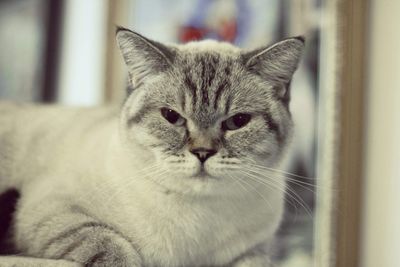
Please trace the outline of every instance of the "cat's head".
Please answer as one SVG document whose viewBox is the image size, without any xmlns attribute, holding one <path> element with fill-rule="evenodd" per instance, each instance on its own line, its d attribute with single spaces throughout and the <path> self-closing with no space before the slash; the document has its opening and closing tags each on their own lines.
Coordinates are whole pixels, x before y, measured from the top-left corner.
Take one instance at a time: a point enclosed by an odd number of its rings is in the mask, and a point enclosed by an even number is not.
<svg viewBox="0 0 400 267">
<path fill-rule="evenodd" d="M 184 45 L 166 45 L 148 39 L 132 31 L 121 28 L 117 30 L 117 40 L 129 72 L 131 91 L 122 109 L 121 124 L 122 135 L 127 142 L 127 146 L 140 147 L 144 157 L 149 160 L 148 164 L 158 170 L 153 174 L 163 185 L 172 190 L 200 191 L 211 184 L 224 181 L 220 184 L 234 183 L 235 177 L 251 171 L 254 165 L 273 167 L 278 163 L 290 139 L 292 128 L 291 116 L 288 107 L 290 96 L 289 86 L 292 76 L 298 65 L 304 46 L 304 40 L 300 37 L 290 38 L 267 47 L 249 51 L 245 51 L 226 43 L 211 41 L 194 42 Z"/>
</svg>

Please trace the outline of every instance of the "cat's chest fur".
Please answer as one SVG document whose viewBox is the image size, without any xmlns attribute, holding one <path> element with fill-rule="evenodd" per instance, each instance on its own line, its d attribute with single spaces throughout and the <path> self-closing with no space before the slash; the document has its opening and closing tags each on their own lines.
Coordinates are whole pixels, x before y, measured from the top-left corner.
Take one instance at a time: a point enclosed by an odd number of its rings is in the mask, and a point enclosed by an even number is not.
<svg viewBox="0 0 400 267">
<path fill-rule="evenodd" d="M 269 238 L 278 226 L 281 216 L 283 203 L 281 195 L 270 192 L 270 195 L 265 197 L 275 203 L 273 209 L 257 195 L 245 199 L 239 195 L 226 198 L 218 197 L 204 197 L 199 199 L 181 198 L 172 193 L 159 196 L 143 196 L 135 198 L 136 204 L 125 208 L 122 213 L 127 215 L 122 221 L 121 227 L 130 230 L 126 233 L 132 240 L 136 240 L 143 258 L 146 262 L 145 266 L 193 266 L 197 265 L 206 266 L 217 266 L 226 264 L 253 247 Z M 259 193 L 266 194 L 263 189 L 258 189 Z M 153 198 L 152 201 L 147 202 L 146 197 Z"/>
</svg>

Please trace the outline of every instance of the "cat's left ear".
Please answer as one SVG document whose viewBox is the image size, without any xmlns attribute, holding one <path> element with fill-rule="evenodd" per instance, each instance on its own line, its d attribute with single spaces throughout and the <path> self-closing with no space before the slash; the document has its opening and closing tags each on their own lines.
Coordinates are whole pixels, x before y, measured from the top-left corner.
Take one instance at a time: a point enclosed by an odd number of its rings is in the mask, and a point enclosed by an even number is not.
<svg viewBox="0 0 400 267">
<path fill-rule="evenodd" d="M 139 34 L 130 30 L 120 27 L 116 30 L 116 38 L 124 59 L 128 69 L 131 86 L 135 89 L 148 78 L 165 71 L 172 66 L 176 54 L 174 49 L 155 41 L 150 40 Z"/>
<path fill-rule="evenodd" d="M 302 37 L 293 37 L 279 42 L 267 47 L 254 50 L 241 55 L 246 68 L 252 72 L 258 74 L 267 80 L 283 84 L 289 84 L 292 76 L 296 70 L 305 46 L 305 39 Z"/>
</svg>

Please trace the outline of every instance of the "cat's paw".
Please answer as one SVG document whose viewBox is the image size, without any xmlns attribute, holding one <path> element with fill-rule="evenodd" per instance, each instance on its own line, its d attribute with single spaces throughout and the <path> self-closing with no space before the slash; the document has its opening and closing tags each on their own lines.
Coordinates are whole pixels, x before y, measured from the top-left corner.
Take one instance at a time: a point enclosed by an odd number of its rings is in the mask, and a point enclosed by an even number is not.
<svg viewBox="0 0 400 267">
<path fill-rule="evenodd" d="M 110 231 L 96 232 L 98 231 L 89 231 L 86 235 L 76 241 L 67 247 L 61 258 L 74 261 L 82 264 L 86 267 L 141 267 L 141 258 L 130 242 L 129 242 L 124 238 Z"/>
<path fill-rule="evenodd" d="M 123 255 L 120 253 L 116 253 L 113 251 L 103 251 L 98 253 L 89 259 L 84 265 L 86 267 L 121 267 L 139 267 L 142 265 L 141 264 L 137 255 Z"/>
</svg>

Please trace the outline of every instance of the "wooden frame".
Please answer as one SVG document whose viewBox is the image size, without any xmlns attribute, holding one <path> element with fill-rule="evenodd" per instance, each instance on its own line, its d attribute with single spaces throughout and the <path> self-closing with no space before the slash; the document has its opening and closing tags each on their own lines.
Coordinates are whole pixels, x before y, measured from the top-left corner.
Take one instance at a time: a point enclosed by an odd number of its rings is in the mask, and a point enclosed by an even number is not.
<svg viewBox="0 0 400 267">
<path fill-rule="evenodd" d="M 315 266 L 341 267 L 346 266 L 360 266 L 360 236 L 363 165 L 364 108 L 365 102 L 364 77 L 366 65 L 366 23 L 368 8 L 366 1 L 360 0 L 339 0 L 335 1 L 325 0 L 325 5 L 322 32 L 322 50 L 325 50 L 325 56 L 322 52 L 323 69 L 320 85 L 326 93 L 321 95 L 320 110 L 324 110 L 320 119 L 320 134 L 323 138 L 319 143 L 318 155 L 319 160 L 318 167 L 320 186 L 318 190 L 315 253 Z"/>
<path fill-rule="evenodd" d="M 364 107 L 365 103 L 364 75 L 366 71 L 366 49 L 367 1 L 361 0 L 348 1 L 342 0 L 338 2 L 339 33 L 340 50 L 338 54 L 339 72 L 338 91 L 340 88 L 340 111 L 338 115 L 340 131 L 338 155 L 338 171 L 336 175 L 339 190 L 337 194 L 336 235 L 336 267 L 347 266 L 359 266 L 360 236 L 361 199 L 363 168 L 362 164 L 363 160 Z"/>
<path fill-rule="evenodd" d="M 58 72 L 61 35 L 61 30 L 63 14 L 64 0 L 59 0 L 55 1 L 47 0 L 46 2 L 47 8 L 45 24 L 46 28 L 46 42 L 44 56 L 43 87 L 42 85 L 41 99 L 40 100 L 44 102 L 54 102 L 56 99 L 56 83 L 58 76 Z"/>
<path fill-rule="evenodd" d="M 129 0 L 120 0 L 116 1 L 112 0 L 108 0 L 108 10 L 107 37 L 107 56 L 106 60 L 105 77 L 106 82 L 104 99 L 106 103 L 113 103 L 121 101 L 125 93 L 127 84 L 126 85 L 127 80 L 125 76 L 125 68 L 122 62 L 122 58 L 117 47 L 115 38 L 116 26 L 128 26 L 129 10 L 132 6 Z"/>
</svg>

